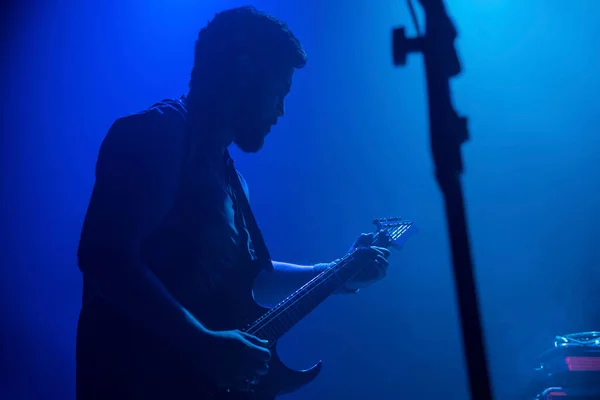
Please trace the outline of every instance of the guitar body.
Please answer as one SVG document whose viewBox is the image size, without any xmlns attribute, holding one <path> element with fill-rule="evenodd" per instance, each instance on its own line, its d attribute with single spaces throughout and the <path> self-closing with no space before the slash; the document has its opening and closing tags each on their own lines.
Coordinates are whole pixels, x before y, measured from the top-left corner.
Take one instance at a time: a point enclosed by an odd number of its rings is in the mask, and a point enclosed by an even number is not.
<svg viewBox="0 0 600 400">
<path fill-rule="evenodd" d="M 273 400 L 279 395 L 292 392 L 314 380 L 321 370 L 321 361 L 308 369 L 299 371 L 291 369 L 282 362 L 277 353 L 277 341 L 270 342 L 271 359 L 269 363 L 269 373 L 247 391 L 236 391 L 218 387 L 212 382 L 201 376 L 193 376 L 189 373 L 184 361 L 176 359 L 169 354 L 161 354 L 155 359 L 151 356 L 147 357 L 145 363 L 156 363 L 157 359 L 161 365 L 151 368 L 152 371 L 161 371 L 161 373 L 144 377 L 144 398 L 156 398 L 157 393 L 170 394 L 169 399 L 246 400 Z M 270 310 L 261 306 L 254 300 L 252 289 L 255 278 L 261 270 L 260 266 L 252 262 L 235 271 L 235 275 L 226 279 L 227 285 L 212 293 L 196 297 L 193 305 L 182 302 L 205 326 L 212 330 L 242 330 Z M 185 299 L 189 294 L 184 282 L 179 282 L 174 278 L 168 288 L 178 298 Z M 149 354 L 157 354 L 155 350 L 161 351 L 160 345 L 154 344 Z M 169 282 L 169 276 L 160 276 L 164 281 Z"/>
<path fill-rule="evenodd" d="M 211 301 L 205 304 L 219 304 L 223 306 L 213 307 L 216 312 L 210 312 L 204 315 L 198 315 L 199 320 L 208 321 L 207 325 L 212 329 L 219 330 L 230 330 L 237 329 L 242 330 L 270 310 L 261 306 L 254 300 L 252 289 L 255 278 L 261 269 L 251 263 L 249 268 L 244 268 L 242 274 L 237 273 L 235 278 L 228 281 L 234 283 L 220 293 Z M 322 365 L 321 361 L 306 370 L 294 370 L 288 367 L 282 362 L 277 353 L 277 341 L 270 344 L 271 359 L 269 363 L 269 373 L 247 391 L 241 392 L 208 386 L 203 398 L 214 400 L 273 400 L 279 395 L 292 392 L 309 383 L 317 377 L 320 372 Z"/>
</svg>

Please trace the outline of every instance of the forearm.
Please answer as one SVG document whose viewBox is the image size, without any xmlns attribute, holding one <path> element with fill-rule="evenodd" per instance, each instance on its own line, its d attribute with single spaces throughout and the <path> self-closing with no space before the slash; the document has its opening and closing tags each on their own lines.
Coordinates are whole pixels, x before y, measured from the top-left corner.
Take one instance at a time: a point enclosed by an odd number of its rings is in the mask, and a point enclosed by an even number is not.
<svg viewBox="0 0 600 400">
<path fill-rule="evenodd" d="M 188 343 L 187 339 L 191 337 L 199 337 L 202 332 L 206 330 L 171 294 L 151 270 L 132 257 L 126 256 L 118 256 L 113 253 L 111 256 L 93 257 L 94 261 L 90 261 L 90 257 L 80 256 L 80 266 L 86 283 L 119 312 L 136 324 L 144 328 L 149 332 L 165 339 L 168 344 L 177 347 Z"/>
<path fill-rule="evenodd" d="M 255 282 L 254 289 L 254 295 L 256 300 L 261 304 L 267 306 L 272 306 L 278 303 L 286 297 L 316 276 L 317 272 L 314 265 L 300 265 L 283 262 L 273 261 L 273 271 L 262 271 L 258 276 Z M 318 267 L 324 264 L 317 264 Z"/>
</svg>

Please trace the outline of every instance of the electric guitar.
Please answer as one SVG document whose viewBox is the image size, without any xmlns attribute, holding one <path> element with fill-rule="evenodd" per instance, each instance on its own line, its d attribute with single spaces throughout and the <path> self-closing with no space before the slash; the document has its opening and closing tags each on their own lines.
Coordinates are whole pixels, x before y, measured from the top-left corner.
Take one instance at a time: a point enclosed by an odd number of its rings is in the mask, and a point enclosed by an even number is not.
<svg viewBox="0 0 600 400">
<path fill-rule="evenodd" d="M 243 290 L 242 299 L 238 294 L 227 309 L 231 311 L 227 315 L 227 323 L 218 325 L 231 329 L 238 329 L 268 341 L 271 354 L 269 365 L 269 373 L 257 383 L 249 386 L 245 392 L 216 387 L 207 382 L 202 382 L 203 389 L 200 398 L 215 400 L 271 400 L 280 395 L 292 392 L 309 383 L 317 377 L 322 367 L 322 361 L 305 370 L 293 370 L 284 365 L 278 356 L 276 350 L 277 340 L 331 295 L 340 289 L 348 281 L 360 271 L 359 266 L 351 262 L 356 255 L 354 250 L 343 257 L 337 263 L 314 278 L 271 309 L 260 306 L 253 300 L 251 287 L 237 287 L 233 290 Z M 400 248 L 417 229 L 411 221 L 404 221 L 399 218 L 387 218 L 374 220 L 378 232 L 374 235 L 373 245 L 388 248 Z M 245 282 L 253 282 L 253 279 L 241 279 Z M 228 296 L 221 296 L 222 300 Z"/>
</svg>

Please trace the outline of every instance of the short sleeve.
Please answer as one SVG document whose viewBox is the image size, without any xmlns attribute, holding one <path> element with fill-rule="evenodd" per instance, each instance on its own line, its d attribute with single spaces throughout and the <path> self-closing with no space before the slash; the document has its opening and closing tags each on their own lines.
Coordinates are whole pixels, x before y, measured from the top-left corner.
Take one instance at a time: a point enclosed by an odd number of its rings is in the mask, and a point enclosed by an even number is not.
<svg viewBox="0 0 600 400">
<path fill-rule="evenodd" d="M 96 164 L 96 178 L 82 230 L 78 255 L 85 260 L 96 259 L 101 255 L 107 253 L 106 249 L 118 249 L 129 252 L 159 224 L 172 206 L 180 181 L 184 154 L 185 132 L 169 128 L 160 117 L 151 111 L 122 118 L 118 120 L 111 126 L 100 147 Z"/>
</svg>

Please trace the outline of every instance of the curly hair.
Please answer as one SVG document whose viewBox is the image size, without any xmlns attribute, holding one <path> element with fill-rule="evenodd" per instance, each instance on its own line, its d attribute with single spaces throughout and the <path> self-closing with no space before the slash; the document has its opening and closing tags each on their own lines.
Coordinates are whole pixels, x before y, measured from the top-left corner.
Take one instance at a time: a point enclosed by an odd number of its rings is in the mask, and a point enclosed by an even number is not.
<svg viewBox="0 0 600 400">
<path fill-rule="evenodd" d="M 216 14 L 199 33 L 195 46 L 194 65 L 189 84 L 190 90 L 207 80 L 217 83 L 221 79 L 226 79 L 228 73 L 232 71 L 234 59 L 240 56 L 248 56 L 257 62 L 261 62 L 267 65 L 283 65 L 298 68 L 304 67 L 307 61 L 307 56 L 299 41 L 284 22 L 267 13 L 258 10 L 252 6 L 245 6 L 222 11 Z"/>
</svg>

